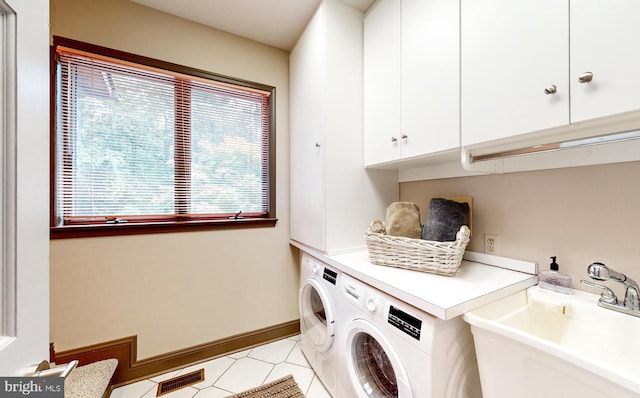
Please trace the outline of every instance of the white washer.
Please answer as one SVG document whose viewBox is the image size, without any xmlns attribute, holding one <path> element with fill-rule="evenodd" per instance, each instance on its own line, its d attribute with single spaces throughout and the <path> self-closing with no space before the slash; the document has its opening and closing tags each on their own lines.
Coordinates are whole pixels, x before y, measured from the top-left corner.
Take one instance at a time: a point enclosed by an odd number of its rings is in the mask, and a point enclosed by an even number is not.
<svg viewBox="0 0 640 398">
<path fill-rule="evenodd" d="M 301 347 L 303 353 L 331 396 L 336 396 L 338 359 L 336 315 L 336 308 L 340 295 L 338 287 L 338 282 L 342 274 L 337 270 L 332 268 L 304 252 L 301 259 L 301 270 L 299 298 L 301 340 Z"/>
<path fill-rule="evenodd" d="M 459 317 L 446 321 L 441 320 L 368 285 L 344 273 L 340 285 L 341 296 L 340 311 L 337 321 L 342 326 L 339 337 L 340 365 L 337 398 L 461 398 L 482 397 L 474 348 L 469 326 Z"/>
</svg>

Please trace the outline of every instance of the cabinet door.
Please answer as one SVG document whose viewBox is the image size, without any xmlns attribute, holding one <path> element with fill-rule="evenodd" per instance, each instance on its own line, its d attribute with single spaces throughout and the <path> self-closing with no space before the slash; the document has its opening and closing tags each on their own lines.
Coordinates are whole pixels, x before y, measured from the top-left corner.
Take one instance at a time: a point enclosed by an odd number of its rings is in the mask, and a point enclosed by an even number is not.
<svg viewBox="0 0 640 398">
<path fill-rule="evenodd" d="M 571 122 L 577 122 L 603 116 L 640 109 L 640 52 L 640 25 L 637 20 L 640 13 L 640 3 L 636 0 L 581 0 L 571 2 L 571 88 L 572 92 L 571 105 Z M 586 72 L 590 72 L 594 75 L 591 83 L 580 83 L 578 78 Z"/>
<path fill-rule="evenodd" d="M 399 159 L 401 145 L 400 132 L 401 112 L 400 39 L 401 5 L 400 0 L 379 0 L 371 7 L 366 16 L 364 24 L 364 158 L 365 165 L 377 164 Z"/>
<path fill-rule="evenodd" d="M 462 0 L 461 7 L 461 39 L 462 145 L 465 146 L 569 124 L 569 85 L 568 76 L 569 33 L 568 28 L 569 14 L 568 0 Z M 545 88 L 555 88 L 555 94 L 545 94 Z"/>
<path fill-rule="evenodd" d="M 459 43 L 459 2 L 448 0 L 402 0 L 402 135 L 408 137 L 402 140 L 402 157 L 407 158 L 455 148 L 460 145 L 460 110 Z"/>
<path fill-rule="evenodd" d="M 324 120 L 323 96 L 325 79 L 325 51 L 324 4 L 316 13 L 290 55 L 290 183 L 290 218 L 291 238 L 320 250 L 325 249 L 324 218 L 324 144 L 323 140 Z"/>
</svg>

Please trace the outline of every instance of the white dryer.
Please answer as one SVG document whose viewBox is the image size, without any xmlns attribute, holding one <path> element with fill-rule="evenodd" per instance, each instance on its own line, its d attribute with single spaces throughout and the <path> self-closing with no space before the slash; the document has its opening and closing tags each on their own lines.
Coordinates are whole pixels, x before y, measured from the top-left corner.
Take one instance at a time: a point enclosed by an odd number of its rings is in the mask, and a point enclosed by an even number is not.
<svg viewBox="0 0 640 398">
<path fill-rule="evenodd" d="M 342 274 L 337 270 L 333 268 L 304 252 L 301 258 L 301 271 L 299 297 L 301 340 L 301 347 L 303 353 L 331 396 L 336 396 L 337 381 L 338 353 L 336 315 L 336 308 L 340 295 L 338 287 L 338 282 Z"/>
<path fill-rule="evenodd" d="M 444 321 L 407 304 L 348 275 L 342 274 L 340 288 L 342 301 L 337 322 L 342 326 L 339 337 L 340 365 L 337 398 L 467 398 L 482 397 L 473 342 L 468 325 L 460 317 Z"/>
</svg>

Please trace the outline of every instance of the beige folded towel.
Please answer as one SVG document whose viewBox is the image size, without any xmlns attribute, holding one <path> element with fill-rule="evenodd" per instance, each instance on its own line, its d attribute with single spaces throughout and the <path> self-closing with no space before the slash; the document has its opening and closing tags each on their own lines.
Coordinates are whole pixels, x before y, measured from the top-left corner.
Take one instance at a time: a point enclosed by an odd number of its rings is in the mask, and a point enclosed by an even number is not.
<svg viewBox="0 0 640 398">
<path fill-rule="evenodd" d="M 419 207 L 415 203 L 409 202 L 393 202 L 386 210 L 386 231 L 387 235 L 395 236 L 399 236 L 416 239 L 421 239 L 421 228 Z"/>
</svg>

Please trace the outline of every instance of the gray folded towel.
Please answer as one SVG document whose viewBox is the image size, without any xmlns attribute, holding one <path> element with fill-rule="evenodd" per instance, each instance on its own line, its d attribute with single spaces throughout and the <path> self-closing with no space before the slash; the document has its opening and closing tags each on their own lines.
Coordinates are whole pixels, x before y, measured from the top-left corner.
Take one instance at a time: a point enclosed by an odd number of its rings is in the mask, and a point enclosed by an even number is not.
<svg viewBox="0 0 640 398">
<path fill-rule="evenodd" d="M 386 234 L 392 236 L 398 236 L 416 239 L 420 239 L 421 233 L 420 212 L 419 208 L 415 203 L 409 202 L 394 202 L 386 209 Z"/>
<path fill-rule="evenodd" d="M 442 198 L 432 198 L 429 204 L 429 212 L 422 230 L 422 239 L 434 241 L 455 241 L 457 233 L 462 225 L 469 226 L 470 210 L 468 203 L 460 203 L 455 201 Z"/>
</svg>

